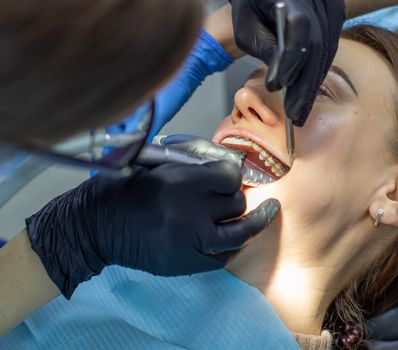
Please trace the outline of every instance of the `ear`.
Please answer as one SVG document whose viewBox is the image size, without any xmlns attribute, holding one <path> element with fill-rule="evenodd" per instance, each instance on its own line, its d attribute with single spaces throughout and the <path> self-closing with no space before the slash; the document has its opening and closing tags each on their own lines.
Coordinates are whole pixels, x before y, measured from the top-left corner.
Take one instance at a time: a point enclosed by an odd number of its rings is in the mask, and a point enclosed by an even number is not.
<svg viewBox="0 0 398 350">
<path fill-rule="evenodd" d="M 376 213 L 378 209 L 382 208 L 384 211 L 380 221 L 381 224 L 390 225 L 398 227 L 398 201 L 397 180 L 390 182 L 382 187 L 377 191 L 373 200 L 369 208 L 369 213 L 373 220 L 376 221 Z"/>
</svg>

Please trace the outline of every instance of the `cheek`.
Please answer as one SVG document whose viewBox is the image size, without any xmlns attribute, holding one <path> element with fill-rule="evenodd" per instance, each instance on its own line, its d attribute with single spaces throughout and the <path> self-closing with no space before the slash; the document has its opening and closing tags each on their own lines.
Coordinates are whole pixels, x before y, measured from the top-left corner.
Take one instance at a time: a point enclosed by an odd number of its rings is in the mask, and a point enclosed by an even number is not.
<svg viewBox="0 0 398 350">
<path fill-rule="evenodd" d="M 355 153 L 350 150 L 356 149 L 358 128 L 357 118 L 352 118 L 352 112 L 347 112 L 333 110 L 327 111 L 315 107 L 304 127 L 296 130 L 297 158 L 291 171 L 280 184 L 281 204 L 287 209 L 292 208 L 308 218 L 322 218 L 328 212 L 344 206 L 346 191 L 350 191 L 350 184 L 355 183 L 357 179 L 355 168 L 351 166 L 355 160 Z M 282 192 L 282 183 L 285 187 Z"/>
<path fill-rule="evenodd" d="M 298 157 L 296 166 L 290 180 L 290 194 L 294 193 L 297 201 L 299 196 L 305 194 L 306 202 L 304 210 L 311 216 L 322 217 L 322 213 L 336 212 L 343 218 L 344 216 L 361 214 L 367 207 L 374 179 L 383 167 L 383 158 L 376 155 L 383 152 L 383 146 L 377 141 L 383 139 L 383 130 L 368 117 L 367 113 L 361 113 L 360 110 L 322 111 L 315 109 L 307 123 L 297 134 Z M 292 203 L 293 198 L 286 197 L 287 203 Z M 319 207 L 315 207 L 310 203 L 316 203 Z"/>
<path fill-rule="evenodd" d="M 338 113 L 333 110 L 328 111 L 324 109 L 321 111 L 319 107 L 315 107 L 309 117 L 307 122 L 303 128 L 296 128 L 297 150 L 298 156 L 307 159 L 314 157 L 322 159 L 330 158 L 329 156 L 336 156 L 338 151 L 346 147 L 346 141 L 349 141 L 351 138 L 349 134 L 352 133 L 351 128 L 348 117 L 344 116 L 341 111 Z"/>
</svg>

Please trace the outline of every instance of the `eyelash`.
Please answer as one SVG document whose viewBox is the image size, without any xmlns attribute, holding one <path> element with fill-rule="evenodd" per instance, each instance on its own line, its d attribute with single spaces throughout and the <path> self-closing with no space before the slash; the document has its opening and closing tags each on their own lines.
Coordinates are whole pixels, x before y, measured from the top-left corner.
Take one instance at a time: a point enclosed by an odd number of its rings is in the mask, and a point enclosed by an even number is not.
<svg viewBox="0 0 398 350">
<path fill-rule="evenodd" d="M 333 98 L 333 94 L 329 88 L 322 84 L 319 89 L 317 95 L 319 96 L 321 95 L 327 97 L 331 99 Z"/>
</svg>

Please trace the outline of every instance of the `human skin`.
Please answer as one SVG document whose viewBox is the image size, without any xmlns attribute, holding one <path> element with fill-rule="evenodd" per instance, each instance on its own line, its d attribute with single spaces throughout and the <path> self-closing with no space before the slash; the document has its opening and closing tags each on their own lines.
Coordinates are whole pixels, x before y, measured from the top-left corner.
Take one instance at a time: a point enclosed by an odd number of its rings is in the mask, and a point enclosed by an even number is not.
<svg viewBox="0 0 398 350">
<path fill-rule="evenodd" d="M 338 74 L 330 72 L 324 82 L 305 127 L 296 129 L 296 159 L 292 168 L 283 178 L 262 188 L 246 190 L 249 211 L 267 198 L 277 198 L 282 204 L 281 214 L 265 231 L 248 244 L 238 256 L 228 264 L 228 269 L 239 278 L 258 288 L 271 303 L 290 329 L 294 332 L 319 335 L 327 308 L 340 291 L 356 276 L 380 256 L 398 238 L 398 198 L 397 193 L 398 161 L 391 154 L 388 139 L 396 129 L 396 113 L 394 103 L 398 97 L 398 85 L 391 67 L 379 54 L 366 46 L 350 40 L 341 40 L 333 65 L 344 70 L 353 84 L 358 96 Z M 250 79 L 235 95 L 235 108 L 220 126 L 213 140 L 220 142 L 228 135 L 249 135 L 268 148 L 287 164 L 289 159 L 286 146 L 281 94 L 266 91 L 264 83 L 265 67 L 254 79 Z M 386 210 L 379 228 L 374 227 L 375 212 L 379 208 Z"/>
</svg>

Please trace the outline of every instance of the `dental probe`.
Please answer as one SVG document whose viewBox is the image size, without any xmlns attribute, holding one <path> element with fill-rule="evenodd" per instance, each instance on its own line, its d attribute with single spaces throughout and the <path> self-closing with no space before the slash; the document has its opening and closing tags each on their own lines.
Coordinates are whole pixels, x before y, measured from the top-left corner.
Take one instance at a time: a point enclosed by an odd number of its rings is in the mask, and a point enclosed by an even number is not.
<svg viewBox="0 0 398 350">
<path fill-rule="evenodd" d="M 279 59 L 281 59 L 285 49 L 285 30 L 286 12 L 285 3 L 282 1 L 277 1 L 275 5 L 276 19 L 277 33 L 278 51 Z M 284 104 L 286 96 L 286 88 L 285 85 L 282 89 L 283 104 L 282 108 L 284 113 L 285 125 L 285 129 L 287 148 L 289 154 L 290 160 L 290 167 L 292 166 L 295 158 L 295 141 L 294 128 L 292 120 L 288 117 L 286 113 Z"/>
</svg>

